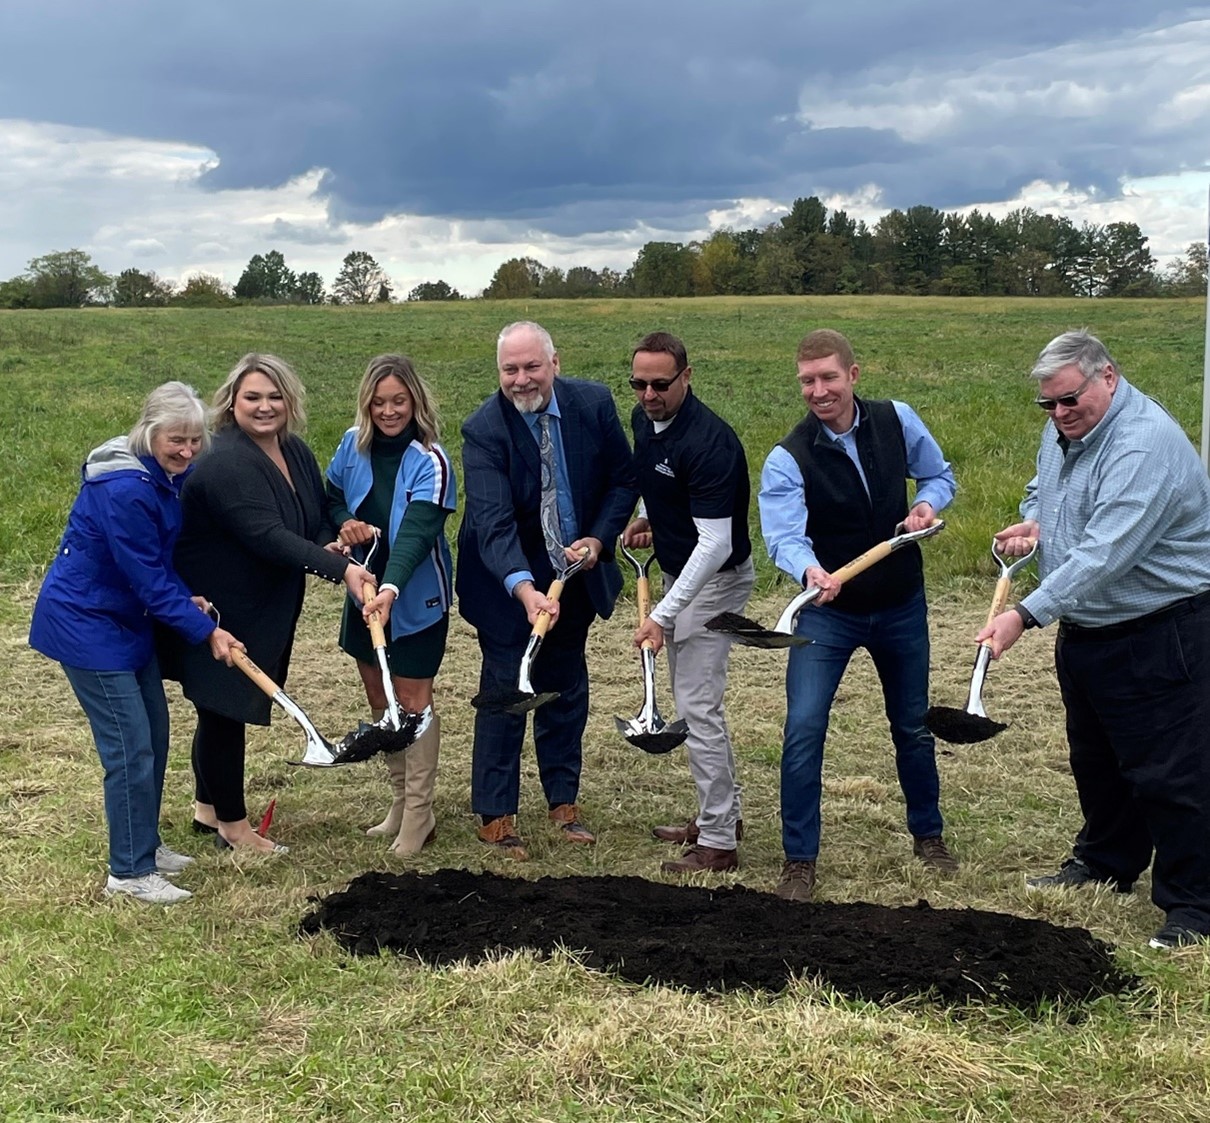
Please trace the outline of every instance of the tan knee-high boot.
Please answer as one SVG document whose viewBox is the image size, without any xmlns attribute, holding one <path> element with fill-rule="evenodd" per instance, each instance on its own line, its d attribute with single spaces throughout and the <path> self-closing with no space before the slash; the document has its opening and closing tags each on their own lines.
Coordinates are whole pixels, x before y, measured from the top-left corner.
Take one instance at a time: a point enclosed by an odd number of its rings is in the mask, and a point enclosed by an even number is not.
<svg viewBox="0 0 1210 1123">
<path fill-rule="evenodd" d="M 367 829 L 365 833 L 370 836 L 381 836 L 392 835 L 398 832 L 402 820 L 405 797 L 405 777 L 404 752 L 385 754 L 389 781 L 392 792 L 392 803 L 382 822 Z M 371 711 L 373 722 L 378 722 L 386 711 L 375 709 Z"/>
<path fill-rule="evenodd" d="M 398 835 L 389 850 L 398 855 L 415 854 L 435 839 L 436 821 L 433 809 L 433 801 L 439 754 L 440 732 L 439 718 L 435 713 L 427 730 L 404 752 L 396 755 L 404 757 L 406 779 L 404 808 Z"/>
</svg>

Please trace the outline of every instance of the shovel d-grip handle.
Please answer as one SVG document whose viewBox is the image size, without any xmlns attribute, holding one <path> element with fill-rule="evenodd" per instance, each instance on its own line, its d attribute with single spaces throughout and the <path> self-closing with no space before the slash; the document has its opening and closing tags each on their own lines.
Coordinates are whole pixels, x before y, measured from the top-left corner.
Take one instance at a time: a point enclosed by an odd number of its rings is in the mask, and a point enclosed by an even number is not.
<svg viewBox="0 0 1210 1123">
<path fill-rule="evenodd" d="M 274 698 L 281 693 L 281 688 L 242 651 L 233 647 L 231 653 L 232 663 L 237 667 L 270 698 Z"/>
<path fill-rule="evenodd" d="M 380 613 L 376 611 L 367 619 L 373 646 L 377 648 L 386 646 L 385 634 Z M 363 603 L 367 603 L 372 600 L 376 594 L 375 586 L 366 581 L 363 585 Z"/>
</svg>

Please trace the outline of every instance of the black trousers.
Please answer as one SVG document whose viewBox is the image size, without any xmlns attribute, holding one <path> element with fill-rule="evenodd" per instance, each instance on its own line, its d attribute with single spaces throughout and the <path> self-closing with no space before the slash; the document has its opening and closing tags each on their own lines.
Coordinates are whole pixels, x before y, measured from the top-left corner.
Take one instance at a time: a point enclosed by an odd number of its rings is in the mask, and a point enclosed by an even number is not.
<svg viewBox="0 0 1210 1123">
<path fill-rule="evenodd" d="M 1100 630 L 1061 626 L 1056 646 L 1056 666 L 1064 705 L 1071 766 L 1085 820 L 1072 852 L 1098 876 L 1129 887 L 1154 858 L 1152 899 L 1171 921 L 1210 934 L 1210 597 L 1204 595 L 1153 616 Z"/>
<path fill-rule="evenodd" d="M 197 706 L 197 722 L 192 745 L 192 761 L 195 780 L 195 798 L 201 803 L 213 805 L 218 819 L 223 822 L 237 822 L 247 817 L 244 795 L 246 724 Z"/>
</svg>

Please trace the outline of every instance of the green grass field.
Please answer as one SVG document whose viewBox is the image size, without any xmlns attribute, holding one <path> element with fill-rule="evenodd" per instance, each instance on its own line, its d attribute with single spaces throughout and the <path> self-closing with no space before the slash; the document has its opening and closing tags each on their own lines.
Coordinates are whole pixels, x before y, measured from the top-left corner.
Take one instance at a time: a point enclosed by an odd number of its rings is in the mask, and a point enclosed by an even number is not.
<svg viewBox="0 0 1210 1123">
<path fill-rule="evenodd" d="M 0 487 L 0 697 L 0 1042 L 0 1120 L 427 1120 L 474 1121 L 653 1120 L 1200 1120 L 1210 1100 L 1210 955 L 1198 948 L 1166 956 L 1143 949 L 1160 920 L 1145 878 L 1133 895 L 1028 893 L 1022 875 L 1053 867 L 1079 824 L 1046 634 L 1031 633 L 988 678 L 988 712 L 1012 726 L 986 746 L 948 749 L 939 756 L 947 837 L 964 865 L 957 879 L 935 880 L 913 862 L 880 702 L 869 660 L 856 659 L 836 702 L 826 764 L 819 899 L 991 909 L 1091 928 L 1143 982 L 1132 994 L 1029 1014 L 988 1005 L 946 1011 L 923 999 L 885 1007 L 845 1000 L 807 979 L 780 995 L 702 996 L 633 986 L 582 968 L 572 950 L 546 963 L 524 955 L 436 970 L 395 957 L 348 959 L 328 937 L 304 942 L 295 933 L 310 896 L 339 888 L 362 870 L 404 868 L 359 829 L 381 816 L 387 785 L 377 762 L 326 774 L 289 768 L 301 740 L 286 718 L 250 737 L 248 788 L 253 815 L 276 797 L 275 835 L 293 848 L 284 860 L 221 857 L 190 834 L 189 710 L 171 687 L 175 732 L 163 813 L 165 841 L 200 858 L 181 881 L 196 897 L 167 911 L 101 898 L 105 852 L 100 777 L 87 727 L 59 669 L 26 647 L 29 609 L 75 493 L 83 454 L 130 424 L 147 389 L 180 377 L 209 395 L 244 351 L 273 350 L 294 363 L 308 388 L 309 440 L 323 465 L 352 416 L 354 389 L 369 356 L 388 349 L 410 353 L 441 399 L 445 444 L 458 460 L 458 422 L 495 388 L 494 335 L 506 321 L 532 316 L 552 330 L 566 371 L 612 385 L 626 417 L 629 347 L 646 331 L 663 327 L 687 340 L 697 392 L 740 431 L 755 479 L 766 451 L 803 414 L 794 379 L 793 346 L 808 329 L 837 326 L 854 340 L 866 395 L 901 397 L 917 407 L 952 460 L 961 487 L 944 534 L 924 547 L 930 586 L 935 698 L 960 705 L 994 577 L 989 535 L 1014 516 L 1042 426 L 1027 369 L 1057 331 L 1085 325 L 1104 338 L 1132 382 L 1158 397 L 1196 438 L 1200 415 L 1204 304 L 1192 301 L 1014 301 L 816 298 L 253 309 L 0 313 Z M 475 843 L 469 805 L 470 707 L 478 665 L 472 631 L 456 620 L 437 692 L 445 728 L 437 807 L 439 838 L 410 868 L 481 867 L 526 876 L 622 873 L 654 878 L 668 853 L 647 829 L 691 814 L 693 794 L 683 756 L 641 757 L 617 737 L 611 715 L 635 713 L 642 690 L 629 640 L 634 608 L 627 600 L 591 640 L 594 705 L 586 740 L 583 803 L 599 846 L 571 849 L 548 836 L 531 753 L 527 749 L 520 823 L 534 855 L 524 868 L 504 864 Z M 736 649 L 728 704 L 745 790 L 746 837 L 735 882 L 770 889 L 781 865 L 776 773 L 784 704 L 780 653 Z M 338 594 L 318 585 L 309 593 L 289 689 L 325 731 L 340 734 L 365 713 L 354 667 L 335 648 Z M 762 580 L 749 614 L 770 620 L 789 596 L 758 549 Z"/>
</svg>

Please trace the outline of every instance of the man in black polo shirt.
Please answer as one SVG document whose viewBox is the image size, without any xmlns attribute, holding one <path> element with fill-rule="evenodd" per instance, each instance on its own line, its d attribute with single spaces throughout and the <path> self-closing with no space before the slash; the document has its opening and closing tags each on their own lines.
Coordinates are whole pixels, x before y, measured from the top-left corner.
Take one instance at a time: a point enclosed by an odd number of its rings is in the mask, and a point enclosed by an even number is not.
<svg viewBox="0 0 1210 1123">
<path fill-rule="evenodd" d="M 734 756 L 723 709 L 730 642 L 724 635 L 704 629 L 705 621 L 722 612 L 743 612 L 755 579 L 747 521 L 750 489 L 746 455 L 733 429 L 697 399 L 689 386 L 692 373 L 682 341 L 662 331 L 645 335 L 633 352 L 630 383 L 639 401 L 632 414 L 636 467 L 643 503 L 640 515 L 627 526 L 622 540 L 629 548 L 653 546 L 663 574 L 664 596 L 634 638 L 636 648 L 649 640 L 657 651 L 666 644 L 676 709 L 689 726 L 688 758 L 698 797 L 699 814 L 685 825 L 654 828 L 656 838 L 689 845 L 680 859 L 662 863 L 662 870 L 675 874 L 735 870 L 741 811 Z"/>
<path fill-rule="evenodd" d="M 787 709 L 781 765 L 781 801 L 785 863 L 776 893 L 785 899 L 805 902 L 812 896 L 820 837 L 821 772 L 824 743 L 832 700 L 854 650 L 867 648 L 882 686 L 915 855 L 932 870 L 954 872 L 959 867 L 943 841 L 934 740 L 923 722 L 928 703 L 929 642 L 920 548 L 911 544 L 842 586 L 831 572 L 894 535 L 899 524 L 909 531 L 925 528 L 953 497 L 956 486 L 949 464 L 919 416 L 903 402 L 858 399 L 853 391 L 860 372 L 847 338 L 824 328 L 803 338 L 797 352 L 798 383 L 809 413 L 766 458 L 758 497 L 763 535 L 772 561 L 797 581 L 822 590 L 814 605 L 801 613 L 796 630 L 815 642 L 791 649 L 787 671 Z M 916 494 L 909 509 L 906 480 L 916 481 Z"/>
</svg>

